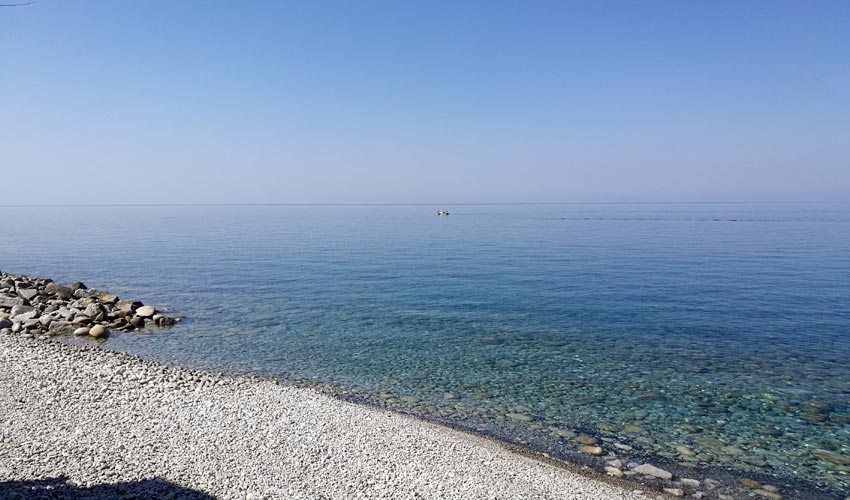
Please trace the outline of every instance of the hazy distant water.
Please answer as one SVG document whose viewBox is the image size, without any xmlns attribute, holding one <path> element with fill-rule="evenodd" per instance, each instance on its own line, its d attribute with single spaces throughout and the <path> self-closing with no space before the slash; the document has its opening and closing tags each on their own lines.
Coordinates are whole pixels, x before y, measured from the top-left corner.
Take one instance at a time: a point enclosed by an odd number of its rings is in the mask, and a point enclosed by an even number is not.
<svg viewBox="0 0 850 500">
<path fill-rule="evenodd" d="M 796 475 L 830 487 L 850 487 L 850 206 L 833 204 L 594 204 L 585 205 L 395 206 L 41 207 L 1 207 L 0 270 L 51 277 L 61 282 L 82 281 L 123 295 L 167 307 L 189 320 L 169 332 L 112 335 L 106 346 L 178 363 L 330 382 L 376 402 L 477 428 L 570 457 L 571 443 L 555 431 L 567 429 L 591 432 L 673 461 L 730 468 L 743 474 Z M 532 422 L 504 420 L 507 413 L 532 416 Z M 436 208 L 450 209 L 450 217 L 436 217 Z M 675 447 L 688 447 L 696 456 L 682 455 Z"/>
</svg>

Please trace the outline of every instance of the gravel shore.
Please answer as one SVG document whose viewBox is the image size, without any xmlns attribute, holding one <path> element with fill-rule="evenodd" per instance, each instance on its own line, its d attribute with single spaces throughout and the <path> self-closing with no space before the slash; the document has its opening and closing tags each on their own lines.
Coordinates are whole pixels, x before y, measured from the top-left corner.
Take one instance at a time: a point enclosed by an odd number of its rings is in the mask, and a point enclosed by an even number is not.
<svg viewBox="0 0 850 500">
<path fill-rule="evenodd" d="M 0 334 L 0 498 L 188 498 L 209 499 L 439 498 L 610 499 L 636 500 L 648 497 L 514 452 L 497 442 L 401 415 L 344 402 L 311 390 L 248 377 L 224 377 L 197 371 L 168 367 L 124 354 Z"/>
</svg>

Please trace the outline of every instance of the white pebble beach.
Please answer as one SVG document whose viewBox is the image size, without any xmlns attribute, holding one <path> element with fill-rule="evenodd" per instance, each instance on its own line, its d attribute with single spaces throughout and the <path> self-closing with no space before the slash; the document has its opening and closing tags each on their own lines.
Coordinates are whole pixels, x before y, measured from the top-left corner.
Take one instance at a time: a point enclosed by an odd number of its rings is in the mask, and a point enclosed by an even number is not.
<svg viewBox="0 0 850 500">
<path fill-rule="evenodd" d="M 173 367 L 106 350 L 0 335 L 0 498 L 115 498 L 320 499 L 376 498 L 493 499 L 646 499 L 642 494 L 512 451 L 508 446 L 489 439 L 395 413 L 342 401 L 313 390 L 247 376 L 223 376 Z"/>
</svg>

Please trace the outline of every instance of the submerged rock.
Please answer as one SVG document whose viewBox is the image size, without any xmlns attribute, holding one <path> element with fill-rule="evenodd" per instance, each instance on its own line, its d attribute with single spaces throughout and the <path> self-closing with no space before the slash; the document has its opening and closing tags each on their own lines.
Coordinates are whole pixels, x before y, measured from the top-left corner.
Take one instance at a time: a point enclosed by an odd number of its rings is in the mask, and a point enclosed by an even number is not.
<svg viewBox="0 0 850 500">
<path fill-rule="evenodd" d="M 659 468 L 650 464 L 643 464 L 639 466 L 632 469 L 636 472 L 641 474 L 667 480 L 672 479 L 672 473 L 665 470 Z"/>
<path fill-rule="evenodd" d="M 597 446 L 581 446 L 579 450 L 580 452 L 598 456 L 600 456 L 603 454 L 603 450 L 601 447 Z"/>
</svg>

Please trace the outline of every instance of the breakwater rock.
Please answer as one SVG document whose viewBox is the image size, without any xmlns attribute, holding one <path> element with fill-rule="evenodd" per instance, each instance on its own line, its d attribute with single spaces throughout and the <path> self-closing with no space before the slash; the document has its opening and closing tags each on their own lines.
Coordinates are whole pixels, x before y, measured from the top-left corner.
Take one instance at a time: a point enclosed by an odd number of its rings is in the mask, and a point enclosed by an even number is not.
<svg viewBox="0 0 850 500">
<path fill-rule="evenodd" d="M 114 294 L 88 287 L 79 281 L 65 287 L 48 279 L 4 273 L 0 273 L 0 331 L 19 334 L 28 337 L 44 338 L 69 334 L 99 338 L 106 338 L 110 331 L 136 331 L 156 327 L 169 327 L 180 321 L 180 317 L 166 316 L 154 307 L 135 300 L 123 300 Z"/>
</svg>

